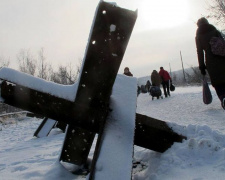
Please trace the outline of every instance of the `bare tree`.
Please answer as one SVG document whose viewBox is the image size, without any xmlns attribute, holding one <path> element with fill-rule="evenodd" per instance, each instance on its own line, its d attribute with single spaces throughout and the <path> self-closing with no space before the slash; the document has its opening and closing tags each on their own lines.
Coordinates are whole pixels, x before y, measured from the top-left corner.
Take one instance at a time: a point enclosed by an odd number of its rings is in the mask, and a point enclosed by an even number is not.
<svg viewBox="0 0 225 180">
<path fill-rule="evenodd" d="M 58 69 L 58 76 L 60 80 L 60 84 L 65 84 L 63 85 L 69 84 L 68 81 L 68 77 L 67 79 L 68 75 L 67 68 L 68 67 L 60 65 Z"/>
<path fill-rule="evenodd" d="M 10 58 L 5 58 L 2 56 L 0 56 L 0 67 L 9 67 L 10 63 Z"/>
<path fill-rule="evenodd" d="M 49 73 L 48 69 L 48 65 L 49 66 L 46 61 L 46 58 L 44 54 L 44 48 L 41 48 L 38 54 L 39 55 L 38 64 L 38 74 L 37 76 L 43 79 L 47 80 L 48 78 L 48 71 Z"/>
<path fill-rule="evenodd" d="M 82 63 L 82 59 L 80 58 L 79 57 L 79 61 L 76 67 L 76 70 L 75 81 L 77 81 L 81 70 Z"/>
<path fill-rule="evenodd" d="M 224 25 L 225 23 L 225 1 L 223 0 L 210 0 L 210 2 L 208 1 L 207 0 L 208 4 L 208 9 L 210 14 L 207 16 L 205 17 L 210 18 L 211 18 L 215 20 L 217 24 Z"/>
<path fill-rule="evenodd" d="M 76 68 L 72 68 L 74 67 L 71 62 L 66 66 L 59 65 L 61 66 L 59 66 L 57 71 L 53 71 L 53 68 L 49 69 L 50 75 L 51 73 L 50 77 L 50 81 L 56 82 L 57 83 L 66 85 L 71 84 L 72 84 L 76 81 L 77 81 L 79 73 L 80 73 L 81 64 L 81 60 L 80 59 L 78 66 L 77 64 Z"/>
<path fill-rule="evenodd" d="M 35 58 L 31 55 L 29 50 L 22 49 L 17 56 L 17 58 L 19 62 L 19 70 L 22 72 L 26 72 L 24 73 L 30 74 L 34 76 L 35 75 L 36 67 L 36 62 Z"/>
<path fill-rule="evenodd" d="M 51 74 L 50 80 L 57 83 L 66 85 L 70 83 L 68 83 L 68 77 L 67 79 L 68 75 L 67 68 L 68 67 L 60 65 L 58 68 L 58 69 L 55 73 L 53 70 Z"/>
<path fill-rule="evenodd" d="M 59 81 L 57 77 L 57 73 L 55 72 L 54 71 L 51 65 L 50 65 L 48 69 L 49 73 L 49 80 L 55 82 L 55 83 L 59 83 Z"/>
<path fill-rule="evenodd" d="M 67 77 L 70 83 L 71 84 L 72 84 L 77 81 L 78 77 L 79 76 L 82 63 L 82 61 L 80 58 L 79 61 L 77 65 L 76 66 L 75 71 L 73 67 L 75 67 L 70 63 L 67 65 L 68 75 Z"/>
<path fill-rule="evenodd" d="M 73 84 L 75 82 L 76 78 L 76 74 L 74 69 L 72 63 L 69 63 L 67 66 L 67 70 L 68 70 L 67 74 L 67 78 L 69 82 L 69 84 Z"/>
</svg>

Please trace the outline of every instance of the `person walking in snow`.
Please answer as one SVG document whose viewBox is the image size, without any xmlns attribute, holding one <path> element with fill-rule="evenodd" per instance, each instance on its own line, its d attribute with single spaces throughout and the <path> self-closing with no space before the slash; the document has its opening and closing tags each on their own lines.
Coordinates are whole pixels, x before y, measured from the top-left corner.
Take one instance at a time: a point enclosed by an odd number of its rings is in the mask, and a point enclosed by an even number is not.
<svg viewBox="0 0 225 180">
<path fill-rule="evenodd" d="M 156 86 L 160 87 L 161 82 L 161 78 L 159 74 L 156 70 L 153 70 L 152 74 L 151 72 L 151 78 L 152 86 Z"/>
<path fill-rule="evenodd" d="M 148 92 L 150 92 L 150 90 L 151 84 L 149 80 L 147 81 L 145 86 Z"/>
<path fill-rule="evenodd" d="M 217 55 L 214 55 L 211 50 L 211 47 L 209 43 L 212 37 L 222 37 L 221 33 L 212 25 L 210 24 L 209 23 L 207 19 L 203 17 L 198 20 L 197 23 L 198 28 L 197 28 L 195 40 L 196 40 L 196 44 L 197 52 L 199 67 L 200 70 L 202 75 L 205 76 L 207 71 L 210 77 L 212 86 L 215 88 L 217 95 L 219 98 L 221 102 L 223 109 L 225 109 L 225 57 Z"/>
<path fill-rule="evenodd" d="M 133 75 L 130 71 L 128 67 L 125 67 L 124 70 L 124 75 L 131 76 L 133 77 Z"/>
<path fill-rule="evenodd" d="M 159 74 L 162 80 L 162 84 L 164 92 L 165 97 L 170 96 L 170 87 L 169 89 L 170 83 L 172 83 L 172 82 L 171 78 L 169 74 L 166 70 L 165 71 L 163 67 L 160 67 L 160 69 Z"/>
</svg>

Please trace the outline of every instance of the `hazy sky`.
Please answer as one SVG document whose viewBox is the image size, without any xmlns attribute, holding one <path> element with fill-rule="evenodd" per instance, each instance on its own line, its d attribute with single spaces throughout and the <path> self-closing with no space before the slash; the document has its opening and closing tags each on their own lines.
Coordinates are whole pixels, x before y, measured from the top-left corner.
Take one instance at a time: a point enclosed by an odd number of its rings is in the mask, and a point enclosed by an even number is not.
<svg viewBox="0 0 225 180">
<path fill-rule="evenodd" d="M 47 61 L 56 67 L 61 64 L 65 65 L 71 62 L 75 65 L 83 58 L 94 14 L 99 0 L 0 0 L 0 20 L 1 24 L 0 33 L 0 56 L 6 59 L 10 58 L 11 67 L 16 68 L 18 63 L 17 56 L 21 49 L 29 49 L 32 55 L 37 57 L 39 50 L 43 47 Z M 119 73 L 122 73 L 125 66 L 129 67 L 134 76 L 139 77 L 149 75 L 154 69 L 159 70 L 159 66 L 164 66 L 165 69 L 169 70 L 169 62 L 173 71 L 181 69 L 180 50 L 182 53 L 185 69 L 192 65 L 197 66 L 197 59 L 195 43 L 196 20 L 207 12 L 205 0 L 115 0 L 118 6 L 134 10 L 138 9 L 138 18 L 120 68 Z"/>
</svg>

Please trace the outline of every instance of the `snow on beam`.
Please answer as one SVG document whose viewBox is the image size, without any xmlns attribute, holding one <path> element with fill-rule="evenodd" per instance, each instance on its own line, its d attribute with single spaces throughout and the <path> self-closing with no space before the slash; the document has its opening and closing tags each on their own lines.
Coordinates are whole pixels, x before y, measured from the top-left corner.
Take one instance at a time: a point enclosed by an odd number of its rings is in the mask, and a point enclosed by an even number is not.
<svg viewBox="0 0 225 180">
<path fill-rule="evenodd" d="M 22 86 L 41 92 L 53 95 L 54 96 L 65 99 L 70 101 L 74 101 L 77 89 L 77 83 L 76 83 L 72 85 L 65 85 L 59 84 L 36 77 L 33 76 L 22 72 L 17 71 L 13 69 L 5 67 L 4 67 L 0 69 L 0 79 L 4 81 L 4 80 L 13 84 L 21 85 Z"/>
</svg>

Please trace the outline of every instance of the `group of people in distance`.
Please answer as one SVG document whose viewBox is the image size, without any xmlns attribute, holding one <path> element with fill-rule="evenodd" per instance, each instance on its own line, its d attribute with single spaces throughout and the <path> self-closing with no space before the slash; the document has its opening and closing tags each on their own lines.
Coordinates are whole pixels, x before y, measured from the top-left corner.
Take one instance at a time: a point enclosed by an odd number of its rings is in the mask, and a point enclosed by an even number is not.
<svg viewBox="0 0 225 180">
<path fill-rule="evenodd" d="M 154 69 L 151 75 L 151 78 L 152 86 L 155 86 L 160 87 L 161 83 L 162 84 L 165 97 L 171 96 L 170 95 L 170 83 L 172 83 L 172 80 L 168 72 L 162 67 L 160 67 L 160 69 L 159 73 L 155 70 Z M 130 76 L 134 76 L 133 75 L 130 71 L 128 67 L 125 67 L 124 71 L 124 75 Z M 148 85 L 150 86 L 147 86 L 149 92 L 149 89 L 151 85 L 151 84 Z M 150 82 L 151 81 L 147 81 L 147 83 L 150 83 Z"/>
<path fill-rule="evenodd" d="M 160 84 L 162 84 L 165 97 L 171 96 L 170 95 L 170 83 L 172 83 L 172 80 L 168 72 L 162 67 L 160 67 L 160 69 L 159 73 L 155 70 L 154 69 L 151 75 L 152 86 L 155 86 L 160 87 Z"/>
<path fill-rule="evenodd" d="M 217 95 L 221 102 L 221 106 L 225 109 L 225 43 L 224 39 L 222 35 L 214 26 L 210 24 L 206 18 L 202 17 L 197 22 L 197 28 L 195 40 L 196 44 L 199 68 L 204 78 L 207 69 L 207 71 L 211 80 L 211 84 L 215 89 Z M 152 86 L 159 86 L 162 84 L 164 92 L 165 97 L 170 96 L 169 82 L 172 82 L 169 73 L 162 68 L 164 67 L 160 67 L 159 73 L 154 69 L 151 75 Z M 130 76 L 134 76 L 130 73 L 129 68 L 124 68 L 124 74 Z M 213 40 L 217 39 L 216 43 L 214 40 L 215 47 L 212 43 L 212 38 Z M 220 52 L 219 54 L 216 52 Z"/>
</svg>

